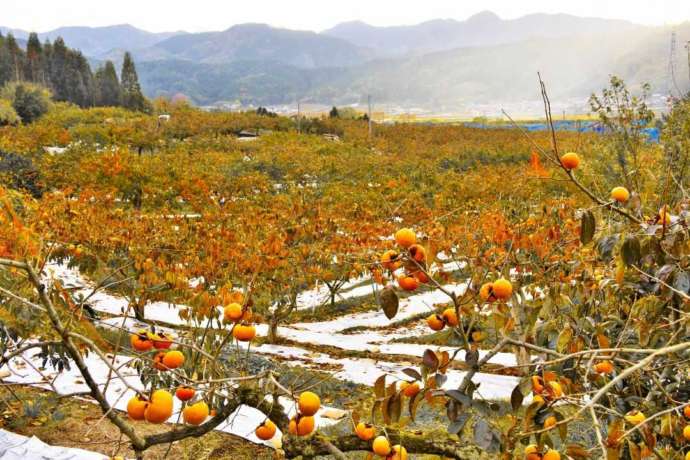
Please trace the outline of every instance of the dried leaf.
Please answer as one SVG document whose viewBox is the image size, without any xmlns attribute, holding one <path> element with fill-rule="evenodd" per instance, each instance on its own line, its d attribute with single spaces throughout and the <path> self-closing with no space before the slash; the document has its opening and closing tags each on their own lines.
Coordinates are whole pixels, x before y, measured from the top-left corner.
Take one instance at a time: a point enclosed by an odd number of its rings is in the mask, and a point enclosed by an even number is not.
<svg viewBox="0 0 690 460">
<path fill-rule="evenodd" d="M 431 349 L 426 349 L 424 352 L 422 361 L 429 371 L 434 372 L 438 369 L 439 361 L 437 356 Z"/>
<path fill-rule="evenodd" d="M 596 221 L 593 213 L 588 210 L 583 213 L 581 219 L 581 227 L 580 240 L 583 245 L 587 244 L 592 241 L 596 228 Z"/>
<path fill-rule="evenodd" d="M 524 399 L 524 396 L 522 392 L 519 383 L 513 390 L 511 394 L 511 406 L 514 412 L 517 412 L 520 408 Z"/>
<path fill-rule="evenodd" d="M 396 315 L 398 311 L 399 305 L 399 299 L 397 294 L 392 287 L 388 286 L 381 291 L 380 298 L 380 304 L 382 309 L 384 313 L 388 319 L 393 319 Z"/>
<path fill-rule="evenodd" d="M 638 266 L 641 258 L 641 250 L 640 243 L 637 237 L 633 236 L 627 236 L 624 241 L 621 248 L 621 255 L 622 259 L 626 266 Z"/>
<path fill-rule="evenodd" d="M 416 370 L 412 368 L 406 368 L 401 371 L 410 377 L 416 380 L 422 380 L 422 377 L 420 373 Z"/>
</svg>

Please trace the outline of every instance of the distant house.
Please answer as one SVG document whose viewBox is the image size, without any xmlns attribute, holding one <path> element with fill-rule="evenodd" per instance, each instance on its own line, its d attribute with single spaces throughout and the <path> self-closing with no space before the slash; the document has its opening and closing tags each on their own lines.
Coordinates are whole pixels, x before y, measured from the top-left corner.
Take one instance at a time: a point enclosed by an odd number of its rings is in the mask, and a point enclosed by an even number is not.
<svg viewBox="0 0 690 460">
<path fill-rule="evenodd" d="M 332 142 L 340 142 L 340 138 L 338 135 L 332 134 L 326 133 L 328 134 L 323 134 L 323 138 Z"/>
<path fill-rule="evenodd" d="M 259 133 L 258 131 L 242 130 L 237 135 L 238 138 L 255 138 L 259 137 Z"/>
<path fill-rule="evenodd" d="M 55 155 L 62 154 L 67 150 L 67 148 L 56 146 L 44 146 L 43 148 L 45 152 L 51 155 Z"/>
</svg>

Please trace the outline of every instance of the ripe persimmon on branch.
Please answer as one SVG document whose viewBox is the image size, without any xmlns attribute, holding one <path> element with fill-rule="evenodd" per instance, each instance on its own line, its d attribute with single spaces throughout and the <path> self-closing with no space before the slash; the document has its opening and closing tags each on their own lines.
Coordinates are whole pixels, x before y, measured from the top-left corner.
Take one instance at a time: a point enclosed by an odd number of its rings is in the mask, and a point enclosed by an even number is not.
<svg viewBox="0 0 690 460">
<path fill-rule="evenodd" d="M 687 238 L 687 231 L 681 217 L 672 217 L 669 206 L 663 206 L 651 224 L 639 230 L 644 220 L 626 209 L 630 195 L 626 188 L 619 186 L 612 188 L 610 200 L 601 199 L 573 174 L 582 161 L 577 153 L 560 154 L 546 87 L 539 77 L 552 147 L 551 154 L 532 143 L 546 158 L 564 172 L 570 181 L 598 206 L 613 211 L 635 225 L 630 230 L 611 227 L 600 239 L 596 248 L 602 260 L 601 269 L 593 259 L 591 268 L 603 274 L 612 259 L 617 260 L 610 281 L 618 287 L 616 291 L 602 283 L 604 277 L 583 271 L 570 283 L 544 277 L 537 296 L 530 299 L 526 294 L 527 285 L 520 284 L 514 295 L 509 281 L 501 279 L 486 283 L 482 274 L 477 308 L 461 308 L 457 294 L 436 280 L 430 267 L 436 254 L 428 254 L 411 229 L 401 229 L 394 235 L 399 250 L 388 249 L 380 258 L 381 270 L 387 270 L 402 291 L 416 291 L 423 283 L 444 293 L 451 300 L 450 308 L 433 312 L 427 320 L 428 327 L 437 334 L 448 326 L 462 338 L 466 361 L 470 369 L 456 394 L 432 388 L 435 383 L 444 383 L 445 377 L 429 380 L 428 375 L 444 368 L 450 355 L 427 350 L 421 372 L 414 370 L 407 372 L 411 379 L 396 390 L 394 384 L 376 394 L 385 418 L 399 419 L 398 398 L 418 379 L 424 384 L 422 395 L 445 397 L 446 403 L 472 410 L 474 401 L 471 376 L 489 360 L 477 360 L 477 343 L 483 334 L 466 330 L 481 324 L 482 303 L 499 301 L 496 314 L 502 304 L 515 313 L 520 305 L 535 304 L 543 311 L 570 290 L 577 301 L 568 300 L 564 328 L 557 334 L 555 350 L 511 337 L 512 323 L 496 333 L 497 343 L 486 356 L 492 356 L 508 346 L 535 351 L 555 359 L 542 358 L 513 367 L 538 373 L 527 380 L 533 392 L 532 404 L 522 411 L 524 384 L 514 389 L 512 402 L 516 417 L 512 427 L 517 427 L 517 416 L 524 418 L 522 430 L 509 429 L 501 449 L 504 459 L 512 456 L 517 442 L 535 437 L 536 442 L 523 449 L 527 459 L 560 459 L 550 435 L 555 427 L 565 443 L 568 425 L 586 413 L 591 417 L 601 454 L 611 459 L 621 455 L 665 457 L 681 445 L 690 410 L 676 418 L 665 418 L 661 427 L 650 428 L 647 421 L 678 414 L 690 396 L 690 374 L 675 371 L 686 362 L 688 316 L 686 310 L 690 279 L 678 262 L 678 253 L 670 254 L 663 248 L 669 238 L 667 228 Z M 382 309 L 390 316 L 394 315 L 398 301 L 393 287 L 388 285 L 381 295 Z M 596 231 L 594 215 L 588 210 L 580 235 L 583 247 L 593 240 Z M 618 337 L 617 346 L 611 346 L 608 336 L 594 321 L 595 306 L 599 320 L 607 322 Z M 647 344 L 653 332 L 656 347 L 623 346 L 636 333 L 641 343 Z M 581 446 L 563 445 L 569 456 L 577 458 L 587 455 Z M 634 310 L 627 304 L 628 286 L 645 286 L 633 296 Z M 591 286 L 583 290 L 598 299 L 594 305 L 584 297 L 579 281 Z M 527 329 L 538 330 L 552 322 L 541 317 L 542 324 L 533 322 Z M 449 414 L 451 434 L 455 432 L 458 420 Z M 465 294 L 472 293 L 474 277 L 469 276 Z M 658 269 L 661 276 L 649 275 L 644 266 Z M 410 416 L 414 418 L 416 400 L 414 395 L 410 403 Z M 379 270 L 374 272 L 381 284 L 388 283 Z M 664 403 L 650 399 L 650 395 L 661 395 Z M 511 287 L 503 295 L 502 282 Z M 639 433 L 635 439 L 622 442 L 634 433 Z M 644 312 L 645 305 L 654 307 L 653 312 Z M 660 308 L 668 305 L 667 319 Z M 425 243 L 432 247 L 435 242 L 429 237 Z M 522 134 L 527 134 L 506 114 Z M 582 350 L 586 345 L 598 347 L 592 350 Z M 635 279 L 630 269 L 642 275 Z M 612 254 L 614 246 L 620 251 L 619 255 Z"/>
<path fill-rule="evenodd" d="M 235 114 L 206 114 L 189 108 L 173 114 L 171 124 L 159 131 L 158 152 L 139 157 L 136 121 L 127 118 L 108 133 L 116 148 L 101 153 L 81 146 L 78 154 L 41 160 L 49 191 L 37 202 L 16 194 L 3 202 L 0 217 L 0 293 L 11 311 L 25 313 L 39 325 L 3 354 L 6 361 L 30 352 L 28 338 L 66 349 L 71 360 L 103 362 L 108 380 L 88 387 L 106 419 L 115 417 L 139 457 L 149 447 L 204 435 L 245 404 L 257 408 L 267 417 L 246 429 L 262 441 L 282 442 L 277 455 L 311 457 L 365 450 L 387 460 L 402 460 L 410 452 L 448 457 L 553 460 L 560 458 L 678 458 L 688 452 L 684 434 L 690 422 L 690 378 L 687 374 L 690 267 L 687 203 L 681 173 L 659 186 L 670 165 L 659 146 L 619 142 L 609 149 L 610 137 L 556 132 L 544 83 L 540 79 L 549 132 L 530 136 L 522 130 L 473 130 L 463 126 L 382 125 L 369 145 L 363 127 L 340 120 L 328 122 L 344 134 L 337 144 L 290 131 L 289 120 L 273 119 L 268 126 L 285 129 L 251 144 L 240 144 L 227 130 L 250 122 Z M 322 405 L 315 385 L 290 384 L 276 371 L 253 371 L 257 323 L 268 325 L 270 341 L 280 343 L 277 326 L 288 321 L 322 320 L 350 305 L 334 301 L 344 284 L 368 283 L 367 273 L 377 285 L 374 296 L 391 322 L 401 309 L 416 316 L 399 319 L 406 340 L 424 344 L 422 355 L 376 379 L 371 394 L 333 436 L 315 426 L 314 410 Z M 107 129 L 96 114 L 65 107 L 69 114 L 11 131 L 0 128 L 19 150 L 39 148 L 35 137 L 52 138 L 67 116 L 98 140 Z M 67 263 L 98 282 L 88 294 L 48 278 L 47 262 Z M 104 289 L 125 298 L 120 318 L 89 319 L 88 306 Z M 185 326 L 169 330 L 152 321 L 148 310 L 154 302 L 176 303 Z M 117 379 L 127 388 L 127 416 L 105 395 Z M 496 379 L 514 386 L 509 403 L 497 400 L 487 387 Z M 300 308 L 301 293 L 323 292 L 329 290 L 316 311 Z M 155 435 L 144 435 L 138 424 L 176 421 L 180 422 Z M 447 424 L 446 430 L 420 430 L 421 409 L 425 416 Z M 616 167 L 626 158 L 624 144 L 636 147 L 636 168 Z M 124 380 L 123 365 L 136 369 L 143 387 Z M 675 113 L 674 130 L 685 126 L 687 110 Z M 631 123 L 625 116 L 610 116 L 608 123 Z M 641 166 L 647 169 L 632 181 L 625 180 Z M 526 166 L 529 150 L 541 152 Z M 373 308 L 366 297 L 355 308 Z M 108 334 L 95 330 L 97 324 L 108 324 Z M 564 179 L 548 181 L 549 171 Z M 143 323 L 132 327 L 131 313 Z"/>
<path fill-rule="evenodd" d="M 83 351 L 74 341 L 79 341 L 96 354 L 109 371 L 131 390 L 136 391 L 105 354 L 91 339 L 70 330 L 68 324 L 72 323 L 75 312 L 60 311 L 52 297 L 59 293 L 43 280 L 28 258 L 22 262 L 1 258 L 0 266 L 24 272 L 38 299 L 37 303 L 15 294 L 11 296 L 39 314 L 46 314 L 61 341 L 31 343 L 5 355 L 2 359 L 9 360 L 36 346 L 52 343 L 65 345 L 70 359 L 74 361 L 89 390 L 89 395 L 97 401 L 103 413 L 129 440 L 138 457 L 142 457 L 144 451 L 155 445 L 171 443 L 190 437 L 202 436 L 226 421 L 241 405 L 248 405 L 263 411 L 267 416 L 266 421 L 256 428 L 257 438 L 269 440 L 275 436 L 277 427 L 289 434 L 281 450 L 288 458 L 321 454 L 326 452 L 339 456 L 338 452 L 367 449 L 367 444 L 347 435 L 331 439 L 319 434 L 307 438 L 315 429 L 313 416 L 320 408 L 319 396 L 307 391 L 297 394 L 279 382 L 272 371 L 232 378 L 216 379 L 208 377 L 204 379 L 187 378 L 174 372 L 184 363 L 185 355 L 178 350 L 187 348 L 194 349 L 196 345 L 148 331 L 131 334 L 132 347 L 146 363 L 166 372 L 185 384 L 178 387 L 174 396 L 185 404 L 182 415 L 187 427 L 174 427 L 163 433 L 143 435 L 111 405 L 83 358 Z M 152 390 L 147 395 L 138 392 L 128 403 L 127 410 L 130 419 L 159 423 L 167 421 L 172 415 L 173 396 L 165 389 Z M 478 458 L 476 448 L 459 446 L 453 441 L 440 442 L 402 431 L 398 432 L 389 430 L 390 439 L 405 439 L 405 451 L 436 454 L 458 459 Z M 236 333 L 238 326 L 243 326 L 252 316 L 245 300 L 242 305 L 231 303 L 225 307 L 225 317 L 234 324 L 221 343 L 225 343 L 228 335 L 242 341 L 254 338 Z M 289 420 L 281 405 L 274 399 L 278 395 L 294 399 L 299 409 L 295 417 Z M 198 390 L 221 397 L 216 413 L 209 416 L 209 408 L 204 400 L 198 402 Z M 158 348 L 164 354 L 162 360 L 150 359 L 145 354 Z M 228 375 L 228 369 L 219 369 L 217 374 Z M 167 352 L 174 343 L 178 348 Z"/>
</svg>

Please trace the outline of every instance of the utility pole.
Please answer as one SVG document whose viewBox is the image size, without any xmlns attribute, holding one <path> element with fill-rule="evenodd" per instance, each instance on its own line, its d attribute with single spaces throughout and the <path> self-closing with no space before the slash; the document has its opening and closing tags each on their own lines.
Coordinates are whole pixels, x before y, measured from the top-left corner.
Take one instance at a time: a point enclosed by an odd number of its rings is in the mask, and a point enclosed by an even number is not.
<svg viewBox="0 0 690 460">
<path fill-rule="evenodd" d="M 297 121 L 298 133 L 302 134 L 301 133 L 301 104 L 299 99 L 297 102 Z"/>
<path fill-rule="evenodd" d="M 671 40 L 667 74 L 667 84 L 669 91 L 670 96 L 673 96 L 673 87 L 677 91 L 680 97 L 682 97 L 682 93 L 678 87 L 675 75 L 676 59 L 677 36 L 674 30 L 671 35 Z"/>
<path fill-rule="evenodd" d="M 372 137 L 372 112 L 371 99 L 371 95 L 368 95 L 368 132 L 369 138 L 371 141 Z"/>
<path fill-rule="evenodd" d="M 689 80 L 690 78 L 690 41 L 687 42 L 685 47 L 687 51 L 688 68 L 689 76 Z"/>
</svg>

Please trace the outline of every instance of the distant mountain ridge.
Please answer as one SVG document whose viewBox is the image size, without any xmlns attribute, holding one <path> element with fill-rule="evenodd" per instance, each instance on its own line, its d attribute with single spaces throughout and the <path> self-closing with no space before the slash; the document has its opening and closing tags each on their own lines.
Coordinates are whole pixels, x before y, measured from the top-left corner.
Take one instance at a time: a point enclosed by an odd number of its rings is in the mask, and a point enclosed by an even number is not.
<svg viewBox="0 0 690 460">
<path fill-rule="evenodd" d="M 488 10 L 474 15 L 464 21 L 448 19 L 439 19 L 408 26 L 376 27 L 360 21 L 342 23 L 321 33 L 325 35 L 341 38 L 359 46 L 369 47 L 386 56 L 398 56 L 411 53 L 418 54 L 464 47 L 488 46 L 512 43 L 534 38 L 542 38 L 547 39 L 586 35 L 614 31 L 619 32 L 645 28 L 626 21 L 594 18 L 586 18 L 563 14 L 533 14 L 510 20 L 504 20 Z"/>
<path fill-rule="evenodd" d="M 84 27 L 80 26 L 70 27 L 63 27 L 46 32 L 38 33 L 39 38 L 42 42 L 46 40 L 54 40 L 60 36 L 72 47 L 80 50 L 86 56 L 96 59 L 103 59 L 116 50 L 134 50 L 152 46 L 161 41 L 180 34 L 185 34 L 185 32 L 173 32 L 153 33 L 140 29 L 128 24 L 100 27 Z M 0 27 L 0 31 L 4 34 L 11 33 L 18 39 L 28 39 L 29 31 Z"/>
<path fill-rule="evenodd" d="M 593 91 L 605 86 L 610 74 L 617 74 L 633 85 L 650 82 L 654 91 L 665 93 L 670 90 L 667 74 L 669 44 L 672 30 L 677 32 L 679 44 L 690 40 L 690 23 L 669 27 L 649 27 L 616 20 L 577 17 L 563 14 L 534 14 L 506 21 L 490 12 L 483 12 L 463 21 L 440 19 L 411 26 L 377 27 L 358 22 L 344 23 L 321 33 L 289 30 L 261 24 L 240 24 L 219 32 L 156 34 L 128 30 L 126 25 L 109 28 L 59 28 L 74 35 L 67 45 L 79 48 L 96 64 L 106 58 L 118 61 L 124 48 L 133 52 L 144 92 L 151 97 L 184 93 L 198 104 L 209 105 L 222 101 L 265 105 L 291 103 L 298 99 L 331 105 L 361 102 L 370 93 L 380 103 L 402 106 L 443 108 L 447 110 L 472 102 L 493 104 L 505 101 L 533 100 L 539 96 L 534 83 L 537 70 L 548 79 L 553 96 L 559 98 L 585 98 Z M 684 90 L 690 88 L 685 67 L 685 54 L 678 50 L 677 84 Z"/>
<path fill-rule="evenodd" d="M 312 32 L 275 28 L 265 24 L 242 24 L 233 26 L 224 31 L 178 35 L 162 41 L 146 49 L 134 51 L 135 58 L 141 61 L 149 61 L 165 59 L 186 60 L 206 64 L 219 64 L 240 61 L 273 61 L 301 68 L 344 67 L 360 64 L 374 57 L 374 53 L 340 38 L 325 36 Z"/>
</svg>

